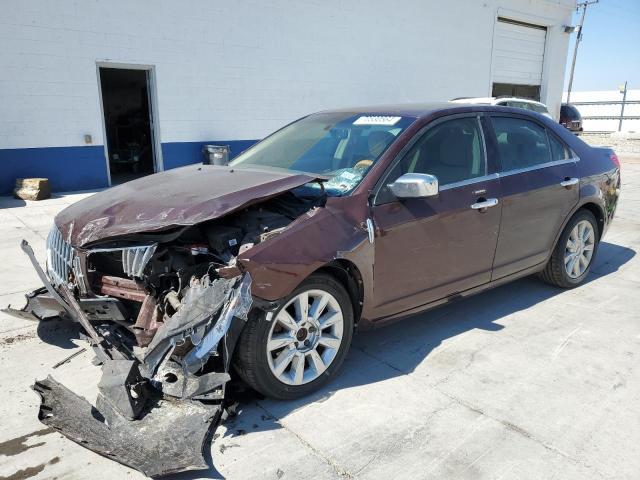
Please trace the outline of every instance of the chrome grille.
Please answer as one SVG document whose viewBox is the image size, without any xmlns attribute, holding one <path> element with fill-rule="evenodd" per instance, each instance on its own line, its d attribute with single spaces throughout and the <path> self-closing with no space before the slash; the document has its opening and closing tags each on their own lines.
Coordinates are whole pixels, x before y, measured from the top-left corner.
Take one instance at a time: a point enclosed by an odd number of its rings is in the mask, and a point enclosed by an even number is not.
<svg viewBox="0 0 640 480">
<path fill-rule="evenodd" d="M 122 249 L 122 260 L 123 270 L 126 275 L 133 278 L 134 277 L 141 278 L 145 267 L 156 250 L 157 244 L 151 244 L 151 245 L 128 247 Z"/>
<path fill-rule="evenodd" d="M 65 242 L 58 228 L 54 225 L 50 231 L 47 240 L 47 269 L 50 280 L 55 285 L 60 285 L 68 281 L 70 272 L 72 268 L 74 253 L 73 249 L 69 243 Z"/>
</svg>

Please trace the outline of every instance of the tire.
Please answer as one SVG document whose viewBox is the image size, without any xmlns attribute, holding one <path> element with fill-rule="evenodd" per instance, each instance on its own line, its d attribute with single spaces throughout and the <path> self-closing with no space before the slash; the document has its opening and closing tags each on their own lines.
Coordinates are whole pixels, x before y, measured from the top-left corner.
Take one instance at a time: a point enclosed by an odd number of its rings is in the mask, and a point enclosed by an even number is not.
<svg viewBox="0 0 640 480">
<path fill-rule="evenodd" d="M 550 258 L 544 269 L 540 274 L 541 279 L 547 283 L 562 288 L 573 288 L 583 283 L 589 273 L 592 264 L 596 256 L 599 242 L 599 233 L 597 221 L 592 213 L 587 210 L 579 210 L 569 221 L 561 234 Z M 569 266 L 565 267 L 565 254 L 569 254 L 570 250 L 569 243 L 569 239 L 578 224 L 586 225 L 581 222 L 588 222 L 591 226 L 593 234 L 592 253 L 585 268 L 576 275 L 575 271 L 571 276 L 567 270 Z"/>
<path fill-rule="evenodd" d="M 281 306 L 268 321 L 265 313 L 258 310 L 252 312 L 238 342 L 234 363 L 235 369 L 246 384 L 267 397 L 286 400 L 300 398 L 317 390 L 334 376 L 343 362 L 351 343 L 354 327 L 354 318 L 351 300 L 345 288 L 329 274 L 312 274 L 283 301 Z M 286 326 L 291 324 L 287 318 L 304 318 L 298 315 L 300 308 L 299 301 L 308 297 L 308 324 L 303 320 L 295 323 L 297 330 Z M 323 303 L 320 299 L 328 298 L 326 305 L 317 316 L 322 322 L 314 320 L 314 305 L 318 308 Z M 268 352 L 268 348 L 280 341 L 289 342 L 284 347 Z M 293 358 L 283 372 L 276 373 L 279 365 L 283 365 L 291 354 Z M 342 323 L 341 328 L 336 313 L 341 313 Z M 324 342 L 329 342 L 336 348 L 329 348 Z M 303 371 L 302 376 L 296 375 L 301 367 Z"/>
</svg>

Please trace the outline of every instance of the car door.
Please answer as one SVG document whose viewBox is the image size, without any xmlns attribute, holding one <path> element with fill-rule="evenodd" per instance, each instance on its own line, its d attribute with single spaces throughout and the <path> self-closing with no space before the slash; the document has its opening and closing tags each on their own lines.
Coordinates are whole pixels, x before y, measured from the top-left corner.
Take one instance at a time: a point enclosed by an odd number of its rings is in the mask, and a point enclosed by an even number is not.
<svg viewBox="0 0 640 480">
<path fill-rule="evenodd" d="M 378 318 L 414 308 L 479 285 L 489 281 L 499 228 L 501 205 L 490 203 L 499 197 L 499 182 L 497 174 L 487 175 L 486 150 L 479 117 L 474 114 L 446 118 L 423 129 L 403 150 L 398 160 L 382 179 L 372 207 L 372 215 L 378 234 L 374 243 L 374 301 Z M 429 173 L 439 179 L 439 193 L 435 197 L 400 199 L 395 197 L 388 186 L 405 173 Z"/>
<path fill-rule="evenodd" d="M 579 182 L 575 155 L 563 142 L 545 127 L 532 119 L 516 116 L 491 115 L 492 132 L 486 133 L 495 141 L 501 170 L 500 174 L 502 213 L 502 218 L 492 275 L 493 280 L 524 270 L 546 261 L 554 244 L 555 238 L 568 214 L 577 203 L 579 196 Z"/>
</svg>

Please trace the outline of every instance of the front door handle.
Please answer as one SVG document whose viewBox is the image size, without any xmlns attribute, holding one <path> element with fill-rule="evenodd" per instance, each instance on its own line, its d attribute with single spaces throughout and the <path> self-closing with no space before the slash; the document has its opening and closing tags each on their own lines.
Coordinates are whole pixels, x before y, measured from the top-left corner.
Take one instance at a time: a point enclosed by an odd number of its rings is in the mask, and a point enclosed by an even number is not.
<svg viewBox="0 0 640 480">
<path fill-rule="evenodd" d="M 565 180 L 561 182 L 560 183 L 561 186 L 567 188 L 568 188 L 579 183 L 579 179 L 577 178 L 573 178 L 565 177 Z"/>
<path fill-rule="evenodd" d="M 494 198 L 490 198 L 488 199 L 478 199 L 482 201 L 479 201 L 471 205 L 471 208 L 475 210 L 485 211 L 487 209 L 495 206 L 499 204 L 498 199 Z"/>
</svg>

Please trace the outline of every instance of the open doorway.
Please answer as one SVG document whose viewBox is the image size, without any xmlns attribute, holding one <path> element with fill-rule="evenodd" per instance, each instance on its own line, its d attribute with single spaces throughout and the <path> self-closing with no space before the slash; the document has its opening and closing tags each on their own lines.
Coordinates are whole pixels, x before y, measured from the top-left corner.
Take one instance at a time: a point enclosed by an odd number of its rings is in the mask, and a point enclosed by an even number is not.
<svg viewBox="0 0 640 480">
<path fill-rule="evenodd" d="M 112 185 L 122 183 L 152 173 L 156 171 L 150 89 L 150 70 L 99 67 L 99 74 L 109 167 Z"/>
<path fill-rule="evenodd" d="M 525 85 L 517 84 L 493 83 L 492 92 L 492 96 L 496 97 L 503 96 L 525 98 L 537 101 L 540 101 L 540 95 L 541 89 L 540 85 Z"/>
</svg>

